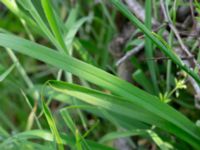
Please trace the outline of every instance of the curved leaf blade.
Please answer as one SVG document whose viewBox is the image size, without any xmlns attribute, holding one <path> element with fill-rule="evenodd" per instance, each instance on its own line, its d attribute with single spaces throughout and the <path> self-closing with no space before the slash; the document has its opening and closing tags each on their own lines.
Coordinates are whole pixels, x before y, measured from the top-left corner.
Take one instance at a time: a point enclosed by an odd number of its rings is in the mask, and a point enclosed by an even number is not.
<svg viewBox="0 0 200 150">
<path fill-rule="evenodd" d="M 18 37 L 1 33 L 0 36 L 0 45 L 4 47 L 8 47 L 16 51 L 49 64 L 54 66 L 60 69 L 62 69 L 87 80 L 91 82 L 104 88 L 109 90 L 115 94 L 120 96 L 128 100 L 138 106 L 142 109 L 152 113 L 161 118 L 164 118 L 166 121 L 171 122 L 182 130 L 184 130 L 184 133 L 188 136 L 180 137 L 185 139 L 183 140 L 190 142 L 194 147 L 198 147 L 200 142 L 200 130 L 192 122 L 175 110 L 166 104 L 160 102 L 158 98 L 154 96 L 150 95 L 150 94 L 135 87 L 129 83 L 114 76 L 102 70 L 71 57 L 63 55 L 51 49 Z M 172 133 L 176 134 L 176 130 L 171 130 Z M 181 134 L 179 129 L 179 136 Z"/>
</svg>

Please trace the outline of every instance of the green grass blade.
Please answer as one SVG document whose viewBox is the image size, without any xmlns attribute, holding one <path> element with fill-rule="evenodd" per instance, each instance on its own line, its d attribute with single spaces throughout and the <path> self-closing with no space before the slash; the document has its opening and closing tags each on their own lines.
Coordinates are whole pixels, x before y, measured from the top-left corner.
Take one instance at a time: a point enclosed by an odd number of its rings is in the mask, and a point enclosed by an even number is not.
<svg viewBox="0 0 200 150">
<path fill-rule="evenodd" d="M 72 7 L 71 9 L 67 18 L 67 19 L 64 24 L 65 28 L 66 31 L 64 32 L 68 32 L 69 31 L 72 26 L 73 26 L 77 19 L 78 15 L 78 11 L 80 7 L 78 6 L 80 5 L 76 5 L 73 9 Z"/>
<path fill-rule="evenodd" d="M 83 146 L 81 145 L 85 143 L 86 143 L 84 139 L 79 132 L 79 131 L 70 115 L 68 111 L 68 109 L 63 109 L 60 111 L 63 118 L 66 124 L 69 128 L 75 137 L 76 141 L 76 148 L 77 150 L 81 150 L 84 148 L 82 148 Z M 82 142 L 83 140 L 83 143 Z"/>
<path fill-rule="evenodd" d="M 132 76 L 134 80 L 135 81 L 140 85 L 147 91 L 148 91 L 148 92 L 153 94 L 154 93 L 153 86 L 146 76 L 145 77 L 145 73 L 140 69 L 139 69 L 135 71 Z"/>
<path fill-rule="evenodd" d="M 51 28 L 52 32 L 53 30 L 54 35 L 63 49 L 64 49 L 66 53 L 68 53 L 66 47 L 65 43 L 63 39 L 63 37 L 60 30 L 59 26 L 54 13 L 52 4 L 50 0 L 41 0 L 41 1 L 43 8 L 44 11 L 47 19 Z"/>
<path fill-rule="evenodd" d="M 116 139 L 121 138 L 129 137 L 134 136 L 146 136 L 146 137 L 150 136 L 161 150 L 165 150 L 174 149 L 172 145 L 163 141 L 156 133 L 150 130 L 141 130 L 137 129 L 135 130 L 122 131 L 112 132 L 107 134 L 103 137 L 100 140 L 101 144 L 102 143 Z"/>
<path fill-rule="evenodd" d="M 0 127 L 0 134 L 1 138 L 5 138 L 9 137 L 9 133 L 1 126 Z"/>
<path fill-rule="evenodd" d="M 40 140 L 43 139 L 41 140 L 52 142 L 54 141 L 54 137 L 50 132 L 43 130 L 30 130 L 32 131 L 27 131 L 13 135 L 14 136 L 10 137 L 4 141 L 0 145 L 0 149 L 1 149 L 9 144 L 13 142 L 17 139 L 19 140 L 17 141 L 32 140 L 36 139 Z M 101 144 L 96 143 L 98 142 L 92 142 L 94 141 L 87 140 L 88 146 L 89 144 L 92 149 L 93 150 L 115 150 L 113 149 L 108 147 Z M 67 145 L 74 146 L 75 142 L 75 139 L 73 137 L 69 136 L 65 135 L 67 134 L 62 134 L 61 136 L 63 145 Z"/>
<path fill-rule="evenodd" d="M 67 109 L 63 109 L 60 111 L 63 118 L 68 127 L 75 136 L 76 134 L 76 126 L 73 121 L 69 114 Z"/>
<path fill-rule="evenodd" d="M 134 130 L 122 131 L 112 132 L 107 134 L 100 139 L 100 143 L 105 143 L 105 142 L 120 138 L 135 136 L 142 135 L 147 135 L 147 132 L 144 130 L 138 130 L 140 129 L 136 130 L 138 129 Z"/>
<path fill-rule="evenodd" d="M 67 48 L 70 49 L 72 45 L 72 43 L 74 39 L 76 34 L 80 28 L 86 21 L 91 20 L 91 16 L 89 16 L 87 17 L 81 18 L 81 19 L 75 22 L 74 23 L 74 24 L 69 27 L 69 30 L 65 36 L 66 37 L 64 37 Z"/>
<path fill-rule="evenodd" d="M 0 34 L 0 45 L 2 46 L 11 48 L 16 51 L 54 66 L 60 69 L 62 69 L 89 81 L 104 88 L 109 90 L 115 94 L 123 97 L 129 100 L 135 104 L 132 104 L 138 106 L 143 109 L 154 114 L 157 116 L 175 124 L 181 128 L 178 129 L 183 129 L 187 135 L 182 137 L 190 141 L 193 146 L 199 146 L 200 137 L 200 133 L 198 128 L 193 124 L 184 116 L 166 104 L 160 102 L 158 98 L 147 93 L 135 87 L 131 84 L 112 75 L 102 70 L 71 57 L 63 55 L 51 49 L 23 39 L 12 35 Z M 194 139 L 191 141 L 189 140 Z M 172 131 L 175 132 L 177 131 Z"/>
<path fill-rule="evenodd" d="M 173 120 L 168 120 L 164 118 L 158 114 L 155 114 L 155 113 L 142 108 L 141 106 L 129 100 L 127 100 L 123 98 L 105 94 L 97 91 L 81 87 L 81 86 L 71 84 L 63 82 L 53 81 L 49 81 L 49 85 L 55 90 L 66 94 L 77 98 L 85 102 L 100 108 L 103 108 L 111 112 L 117 113 L 124 116 L 151 124 L 155 125 L 169 132 L 173 133 L 180 138 L 186 141 L 192 145 L 197 148 L 199 146 L 200 136 L 200 129 L 193 124 L 191 122 L 186 124 L 185 120 L 177 118 L 174 118 L 174 116 L 172 113 L 171 118 Z M 193 131 L 190 130 L 192 126 L 197 129 Z M 165 112 L 166 113 L 171 114 L 170 110 Z M 158 108 L 161 105 L 157 105 Z M 183 124 L 184 121 L 184 126 Z M 187 129 L 190 128 L 189 130 Z"/>
<path fill-rule="evenodd" d="M 21 11 L 17 5 L 16 1 L 4 0 L 0 0 L 0 2 L 4 4 L 8 9 L 18 17 L 21 19 L 27 20 L 25 21 L 29 23 L 28 24 L 35 28 L 36 26 L 35 22 L 28 16 L 22 11 Z"/>
<path fill-rule="evenodd" d="M 166 43 L 162 37 L 159 37 L 154 34 L 142 23 L 131 13 L 127 7 L 118 0 L 110 0 L 111 3 L 115 5 L 117 9 L 123 13 L 130 21 L 144 33 L 147 37 L 153 41 L 158 48 L 160 48 L 161 51 L 170 58 L 171 58 L 173 62 L 195 79 L 198 84 L 200 84 L 200 79 L 198 75 L 192 70 L 185 65 L 180 59 L 173 51 L 170 46 Z"/>
<path fill-rule="evenodd" d="M 156 71 L 156 66 L 154 61 L 147 61 L 147 63 L 151 77 L 152 82 L 153 84 L 154 90 L 154 94 L 158 95 L 159 91 L 157 80 Z M 152 29 L 152 1 L 150 0 L 146 0 L 145 3 L 145 23 L 146 27 L 150 30 Z M 153 58 L 153 44 L 151 39 L 148 39 L 150 38 L 146 36 L 145 39 L 145 50 L 146 58 Z"/>
<path fill-rule="evenodd" d="M 19 4 L 21 4 L 22 7 L 28 11 L 33 18 L 36 23 L 39 27 L 43 33 L 56 47 L 59 50 L 63 53 L 65 53 L 65 52 L 62 47 L 57 41 L 56 38 L 55 39 L 52 33 L 47 26 L 38 12 L 34 6 L 31 0 L 18 0 Z"/>
<path fill-rule="evenodd" d="M 10 67 L 6 70 L 6 71 L 1 74 L 0 75 L 0 82 L 1 82 L 5 79 L 6 79 L 7 76 L 11 73 L 14 68 L 16 64 L 14 64 Z"/>
<path fill-rule="evenodd" d="M 64 148 L 62 144 L 62 140 L 57 129 L 55 122 L 51 113 L 49 109 L 45 103 L 43 101 L 43 107 L 44 113 L 50 128 L 55 138 L 56 142 L 58 145 L 58 150 L 64 150 Z"/>
</svg>

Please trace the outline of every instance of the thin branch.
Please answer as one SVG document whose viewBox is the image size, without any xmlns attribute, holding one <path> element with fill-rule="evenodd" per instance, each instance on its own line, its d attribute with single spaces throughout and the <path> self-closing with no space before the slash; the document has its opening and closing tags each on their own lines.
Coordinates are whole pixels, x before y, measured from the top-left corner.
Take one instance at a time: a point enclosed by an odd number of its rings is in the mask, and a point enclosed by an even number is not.
<svg viewBox="0 0 200 150">
<path fill-rule="evenodd" d="M 127 5 L 129 8 L 138 18 L 139 19 L 143 22 L 145 21 L 145 11 L 143 7 L 139 4 L 137 0 L 124 0 Z M 159 26 L 159 24 L 153 17 L 152 19 L 152 25 L 155 27 Z"/>
<path fill-rule="evenodd" d="M 188 57 L 192 57 L 192 55 L 188 49 L 183 42 L 179 33 L 177 29 L 173 25 L 171 22 L 170 24 L 171 20 L 169 16 L 168 17 L 165 7 L 164 2 L 165 1 L 161 0 L 161 7 L 162 7 L 166 22 L 168 22 L 171 29 L 174 32 L 177 39 L 181 47 L 182 48 L 176 48 L 174 49 L 177 54 L 177 55 L 182 56 Z M 124 1 L 128 6 L 131 11 L 132 11 L 143 23 L 145 19 L 145 15 L 144 10 L 140 4 L 135 0 L 124 0 Z M 200 105 L 198 105 L 198 104 L 200 100 L 200 88 L 198 84 L 196 83 L 194 79 L 189 76 L 188 78 L 188 82 L 192 85 L 195 92 L 195 107 L 200 109 Z M 116 65 L 120 65 L 123 62 L 128 59 L 133 55 L 130 54 L 134 54 L 138 51 L 136 50 L 142 47 L 140 44 L 141 47 L 138 46 L 126 54 L 122 58 L 117 61 Z M 194 58 L 193 59 L 190 59 L 184 60 L 184 63 L 189 66 L 192 67 L 195 65 L 199 66 L 198 65 L 198 64 Z M 154 19 L 152 19 L 152 24 L 154 29 L 155 28 L 159 26 L 159 23 Z M 164 31 L 163 36 L 165 38 L 167 38 L 170 32 Z M 192 63 L 191 61 L 192 60 Z"/>
<path fill-rule="evenodd" d="M 142 49 L 144 48 L 144 42 L 143 42 L 136 47 L 129 51 L 121 58 L 116 62 L 116 66 L 118 66 L 125 61 L 137 53 Z"/>
<path fill-rule="evenodd" d="M 185 54 L 186 55 L 190 57 L 192 56 L 192 55 L 186 46 L 183 42 L 180 36 L 178 31 L 174 25 L 173 24 L 171 20 L 168 16 L 166 10 L 165 5 L 163 0 L 159 1 L 161 2 L 161 7 L 164 14 L 165 19 L 168 23 L 169 21 L 169 26 L 174 33 L 181 47 Z M 192 85 L 195 92 L 195 107 L 199 109 L 200 109 L 200 103 L 199 105 L 200 99 L 200 88 L 199 86 L 193 78 L 189 76 L 188 79 L 188 80 L 191 84 Z M 193 64 L 191 64 L 191 61 L 187 60 L 183 61 L 192 68 Z M 197 66 L 197 62 L 194 58 L 192 59 L 191 59 L 195 65 L 196 66 Z M 175 49 L 178 50 L 181 54 L 180 49 Z M 198 69 L 199 71 L 199 68 Z"/>
<path fill-rule="evenodd" d="M 174 25 L 173 24 L 171 20 L 167 14 L 164 2 L 165 1 L 161 0 L 161 6 L 165 19 L 168 23 L 169 26 L 174 33 L 176 37 L 177 38 L 179 43 L 181 47 L 185 52 L 188 56 L 192 56 L 192 55 L 189 51 L 188 49 L 183 42 L 178 31 Z"/>
<path fill-rule="evenodd" d="M 129 51 L 121 58 L 116 62 L 116 66 L 118 66 L 125 61 L 134 55 L 135 55 L 139 52 L 144 48 L 144 42 L 143 42 L 136 47 Z M 163 24 L 155 29 L 154 32 L 158 31 L 159 30 L 165 26 L 166 26 L 166 23 Z M 140 37 L 141 38 L 144 36 Z"/>
</svg>

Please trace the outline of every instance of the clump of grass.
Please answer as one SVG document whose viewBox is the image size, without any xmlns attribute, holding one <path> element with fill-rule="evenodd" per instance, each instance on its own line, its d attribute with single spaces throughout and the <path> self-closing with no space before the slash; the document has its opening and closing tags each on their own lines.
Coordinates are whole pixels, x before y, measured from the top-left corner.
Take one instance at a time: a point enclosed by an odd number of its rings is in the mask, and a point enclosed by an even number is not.
<svg viewBox="0 0 200 150">
<path fill-rule="evenodd" d="M 2 49 L 6 49 L 0 57 L 5 58 L 9 56 L 14 63 L 12 66 L 6 69 L 2 66 L 0 77 L 1 82 L 10 81 L 4 84 L 13 85 L 22 92 L 12 94 L 23 101 L 23 110 L 14 102 L 12 102 L 7 94 L 11 92 L 9 87 L 4 87 L 3 94 L 6 100 L 5 107 L 13 107 L 19 117 L 15 122 L 11 122 L 0 110 L 0 118 L 4 121 L 0 129 L 0 149 L 12 149 L 16 148 L 21 149 L 57 149 L 62 150 L 69 146 L 72 149 L 110 150 L 114 149 L 108 143 L 117 139 L 127 137 L 133 148 L 139 144 L 131 140 L 130 136 L 137 136 L 156 145 L 161 149 L 168 149 L 183 148 L 182 144 L 187 148 L 199 149 L 200 145 L 200 129 L 190 120 L 183 114 L 178 111 L 167 103 L 172 102 L 173 95 L 182 89 L 186 89 L 185 80 L 175 80 L 174 88 L 171 91 L 172 67 L 172 62 L 189 75 L 199 84 L 200 78 L 197 73 L 184 64 L 180 57 L 173 50 L 173 32 L 169 36 L 170 41 L 169 45 L 160 35 L 152 31 L 152 8 L 156 8 L 152 4 L 150 0 L 145 1 L 146 20 L 144 24 L 137 19 L 129 10 L 127 7 L 118 0 L 109 0 L 109 5 L 113 6 L 113 12 L 110 12 L 107 7 L 107 2 L 101 1 L 98 6 L 84 3 L 78 1 L 72 9 L 62 1 L 40 0 L 42 1 L 20 0 L 13 1 L 5 0 L 0 1 L 13 13 L 18 17 L 22 24 L 20 31 L 24 37 L 2 30 L 0 34 L 0 45 Z M 118 31 L 115 21 L 117 9 L 136 26 L 141 32 L 145 34 L 145 57 L 152 59 L 156 53 L 154 44 L 170 59 L 167 63 L 165 89 L 165 94 L 160 94 L 163 90 L 162 85 L 159 80 L 162 68 L 153 61 L 148 61 L 144 68 L 142 64 L 133 75 L 133 79 L 144 89 L 140 89 L 134 85 L 117 77 L 116 75 L 108 73 L 109 68 L 115 69 L 110 63 L 108 50 L 110 41 L 113 37 L 113 33 Z M 145 68 L 150 75 L 151 81 L 147 78 Z M 90 9 L 85 11 L 83 5 L 87 5 Z M 59 14 L 67 13 L 62 19 Z M 24 111 L 31 113 L 28 115 L 23 115 Z M 7 131 L 12 130 L 14 135 Z M 39 40 L 40 44 L 35 42 Z M 104 127 L 105 123 L 108 129 Z M 14 70 L 18 70 L 13 74 Z M 25 124 L 23 120 L 27 120 Z M 179 144 L 175 144 L 174 140 Z"/>
</svg>

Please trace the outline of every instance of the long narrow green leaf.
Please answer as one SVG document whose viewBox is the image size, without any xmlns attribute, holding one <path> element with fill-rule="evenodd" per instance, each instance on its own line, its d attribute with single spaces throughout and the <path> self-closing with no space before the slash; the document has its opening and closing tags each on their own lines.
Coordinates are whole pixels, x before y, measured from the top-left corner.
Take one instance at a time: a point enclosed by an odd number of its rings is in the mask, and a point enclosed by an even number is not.
<svg viewBox="0 0 200 150">
<path fill-rule="evenodd" d="M 52 8 L 52 5 L 50 0 L 41 0 L 42 5 L 47 19 L 51 28 L 51 29 L 53 32 L 55 36 L 59 43 L 66 52 L 67 52 L 66 46 L 64 41 L 63 38 L 63 37 L 60 30 L 59 31 L 60 27 L 59 29 L 58 23 L 55 16 L 54 12 Z"/>
<path fill-rule="evenodd" d="M 173 122 L 173 124 L 180 128 L 176 130 L 168 129 L 173 133 L 191 144 L 195 147 L 198 147 L 200 142 L 200 133 L 199 129 L 184 116 L 166 104 L 160 102 L 158 98 L 147 93 L 135 87 L 131 84 L 112 75 L 102 70 L 71 57 L 63 55 L 51 49 L 34 43 L 12 35 L 0 34 L 0 46 L 8 47 L 16 51 L 54 66 L 58 68 L 62 69 L 87 80 L 93 83 L 111 91 L 117 95 L 121 96 L 133 103 L 132 105 L 138 106 L 142 109 L 152 113 L 157 117 L 162 118 L 169 122 Z M 182 131 L 179 130 L 184 130 L 185 136 L 182 136 Z"/>
<path fill-rule="evenodd" d="M 147 61 L 147 63 L 151 77 L 154 89 L 154 94 L 158 95 L 159 91 L 157 80 L 156 71 L 156 66 L 154 61 Z M 146 0 L 145 3 L 145 23 L 146 27 L 150 30 L 152 29 L 152 1 L 150 0 Z M 146 58 L 153 58 L 153 44 L 151 39 L 149 39 L 146 35 L 145 40 L 145 50 Z"/>
<path fill-rule="evenodd" d="M 148 92 L 153 94 L 154 93 L 153 86 L 146 76 L 145 77 L 145 73 L 140 69 L 139 69 L 135 71 L 132 76 L 134 80 L 135 81 L 140 85 L 147 91 L 148 91 Z"/>
<path fill-rule="evenodd" d="M 80 86 L 67 83 L 63 82 L 53 81 L 49 81 L 49 84 L 53 89 L 66 94 L 77 98 L 85 102 L 98 107 L 103 108 L 109 111 L 109 112 L 113 112 L 117 113 L 121 115 L 127 116 L 133 119 L 146 122 L 146 123 L 153 124 L 163 129 L 173 133 L 180 138 L 186 141 L 191 144 L 195 147 L 198 147 L 199 144 L 195 143 L 195 139 L 200 142 L 200 130 L 191 123 L 186 124 L 183 126 L 180 124 L 175 123 L 178 119 L 179 123 L 180 123 L 184 120 L 182 119 L 174 118 L 173 114 L 172 116 L 172 120 L 170 121 L 165 118 L 163 118 L 157 114 L 147 110 L 145 110 L 139 105 L 133 102 L 120 97 L 113 96 L 104 94 L 97 91 L 84 88 Z M 196 129 L 196 131 L 190 135 L 192 133 L 186 128 L 187 124 L 190 129 L 193 125 Z M 197 133 L 198 131 L 198 135 L 193 135 Z M 169 111 L 165 113 L 170 113 Z M 190 132 L 190 134 L 187 133 Z"/>
<path fill-rule="evenodd" d="M 100 139 L 100 143 L 104 143 L 108 141 L 120 138 L 131 137 L 131 136 L 146 135 L 147 137 L 147 132 L 144 130 L 130 130 L 128 131 L 118 131 L 109 133 L 104 136 Z"/>
<path fill-rule="evenodd" d="M 66 124 L 73 134 L 76 135 L 76 126 L 73 121 L 67 109 L 62 109 L 60 112 Z"/>
<path fill-rule="evenodd" d="M 66 35 L 65 38 L 65 42 L 68 49 L 70 49 L 72 45 L 72 43 L 76 34 L 80 28 L 86 21 L 91 20 L 91 16 L 86 17 L 82 18 L 76 22 L 75 21 L 73 26 L 70 26 L 69 30 Z"/>
<path fill-rule="evenodd" d="M 54 137 L 50 132 L 43 130 L 30 130 L 32 131 L 27 131 L 13 135 L 14 136 L 10 137 L 1 144 L 0 145 L 0 149 L 4 149 L 2 148 L 5 147 L 9 144 L 13 142 L 14 140 L 18 139 L 18 141 L 21 140 L 37 139 L 41 139 L 47 141 L 53 142 L 54 141 Z M 87 140 L 88 145 L 94 150 L 113 150 L 113 149 L 103 145 L 97 143 L 89 140 Z M 67 145 L 74 146 L 75 142 L 75 139 L 73 137 L 69 136 L 65 135 L 67 134 L 62 134 L 61 139 L 62 137 L 62 143 L 63 145 Z"/>
<path fill-rule="evenodd" d="M 5 138 L 9 137 L 9 133 L 1 126 L 0 127 L 0 134 L 1 138 L 7 137 Z"/>
<path fill-rule="evenodd" d="M 43 108 L 45 116 L 48 122 L 50 128 L 53 134 L 57 144 L 58 144 L 58 150 L 64 150 L 64 148 L 62 144 L 62 140 L 56 127 L 56 125 L 52 115 L 49 109 L 45 103 L 43 101 Z"/>
<path fill-rule="evenodd" d="M 58 50 L 60 50 L 60 52 L 65 53 L 64 49 L 62 48 L 56 39 L 53 35 L 52 33 L 47 26 L 38 12 L 34 6 L 31 0 L 18 0 L 19 4 L 30 13 L 39 28 L 40 28 L 44 35 L 46 35 L 47 38 L 55 45 Z"/>
<path fill-rule="evenodd" d="M 18 17 L 21 19 L 21 18 L 25 20 L 27 21 L 25 22 L 29 22 L 27 23 L 35 28 L 36 26 L 35 22 L 28 16 L 22 11 L 18 8 L 16 1 L 4 0 L 0 0 L 1 4 L 2 3 L 12 12 Z"/>
<path fill-rule="evenodd" d="M 164 40 L 164 39 L 160 37 L 160 38 L 154 34 L 152 34 L 151 30 L 150 30 L 142 23 L 131 13 L 127 7 L 118 0 L 110 0 L 110 2 L 114 4 L 118 10 L 122 12 L 133 24 L 137 27 L 149 38 L 159 47 L 161 51 L 170 58 L 171 58 L 173 62 L 190 75 L 200 84 L 200 77 L 192 70 L 184 64 L 176 54 L 172 51 L 170 50 L 173 49 L 169 46 L 167 44 Z"/>
<path fill-rule="evenodd" d="M 106 110 L 105 109 L 101 109 L 101 111 L 100 111 L 94 106 L 89 105 L 81 101 L 79 101 L 75 99 L 73 99 L 65 94 L 60 93 L 53 91 L 52 93 L 52 89 L 49 89 L 47 93 L 47 88 L 45 91 L 45 97 L 49 97 L 49 96 L 53 99 L 55 99 L 63 103 L 70 105 L 70 109 L 71 107 L 74 108 L 74 107 L 76 108 L 86 111 L 86 112 L 94 114 L 94 115 L 105 119 L 111 123 L 111 122 L 115 124 L 117 127 L 124 128 L 129 130 L 138 129 L 149 129 L 150 126 L 144 123 L 140 122 L 136 120 L 131 120 L 130 118 L 126 117 L 120 115 L 115 113 L 110 113 L 112 114 L 106 115 L 108 114 Z M 76 105 L 74 106 L 74 100 Z"/>
<path fill-rule="evenodd" d="M 0 82 L 1 82 L 11 73 L 14 68 L 16 64 L 13 64 L 12 66 L 7 69 L 4 73 L 0 74 Z"/>
<path fill-rule="evenodd" d="M 146 136 L 146 137 L 150 136 L 158 146 L 161 150 L 165 150 L 174 149 L 173 146 L 168 143 L 163 141 L 156 133 L 150 130 L 130 130 L 126 131 L 122 131 L 112 132 L 107 134 L 103 137 L 101 138 L 100 142 L 103 143 L 107 141 L 113 140 L 115 139 L 128 137 L 141 135 L 142 136 Z"/>
<path fill-rule="evenodd" d="M 68 111 L 68 109 L 63 109 L 60 111 L 63 118 L 66 124 L 74 135 L 76 139 L 76 149 L 78 150 L 82 150 L 84 146 L 84 144 L 88 145 L 87 144 L 85 141 L 85 140 L 79 132 L 79 131 L 70 115 Z M 91 148 L 87 148 L 85 149 L 89 149 Z"/>
</svg>

